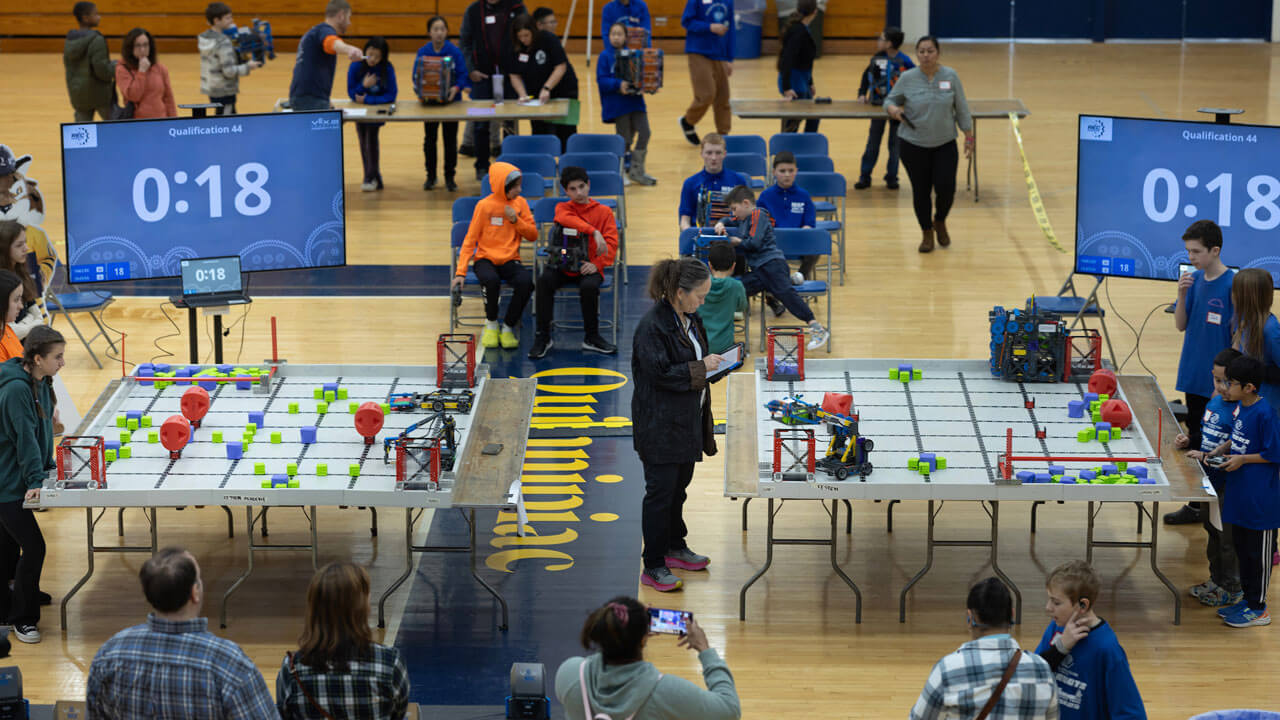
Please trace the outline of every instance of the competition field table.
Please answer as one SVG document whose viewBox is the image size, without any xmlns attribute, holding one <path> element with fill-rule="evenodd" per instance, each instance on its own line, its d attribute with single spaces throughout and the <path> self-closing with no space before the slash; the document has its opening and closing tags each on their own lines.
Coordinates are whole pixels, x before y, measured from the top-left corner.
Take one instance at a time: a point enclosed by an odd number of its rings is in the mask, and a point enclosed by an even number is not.
<svg viewBox="0 0 1280 720">
<path fill-rule="evenodd" d="M 1000 501 L 1082 502 L 1087 504 L 1086 556 L 1091 560 L 1094 547 L 1148 548 L 1152 571 L 1174 597 L 1174 624 L 1180 624 L 1180 594 L 1157 566 L 1159 502 L 1210 501 L 1199 466 L 1173 445 L 1179 427 L 1153 377 L 1120 375 L 1118 396 L 1129 404 L 1135 419 L 1119 440 L 1079 442 L 1076 431 L 1091 425 L 1088 419 L 1068 418 L 1067 401 L 1079 399 L 1087 389 L 1080 383 L 1016 383 L 993 378 L 984 360 L 926 360 L 904 361 L 856 359 L 805 360 L 803 381 L 766 381 L 763 359 L 757 359 L 753 373 L 739 372 L 729 378 L 726 433 L 725 496 L 769 500 L 765 564 L 740 590 L 740 618 L 745 620 L 746 591 L 771 567 L 774 545 L 830 545 L 832 567 L 857 596 L 856 621 L 861 620 L 861 592 L 836 562 L 838 502 L 857 500 L 920 500 L 928 502 L 926 564 L 901 590 L 900 621 L 905 622 L 907 593 L 932 567 L 935 547 L 986 547 L 993 570 L 1015 593 L 1017 621 L 1021 618 L 1021 593 L 997 562 Z M 855 473 L 840 481 L 819 468 L 810 477 L 797 457 L 795 441 L 783 441 L 779 454 L 781 471 L 801 480 L 775 479 L 775 429 L 814 429 L 816 458 L 823 458 L 831 434 L 824 425 L 785 425 L 774 420 L 765 405 L 771 401 L 800 396 L 803 401 L 820 405 L 826 392 L 852 394 L 859 434 L 875 443 L 868 457 L 875 469 L 862 481 Z M 1012 430 L 1012 457 L 1051 457 L 1070 475 L 1105 464 L 1097 460 L 1073 461 L 1060 458 L 1141 457 L 1150 461 L 1127 465 L 1145 467 L 1151 484 L 1061 484 L 1056 482 L 1005 484 L 999 467 Z M 832 500 L 830 539 L 775 538 L 774 503 L 787 500 Z M 935 521 L 943 503 L 948 500 L 981 502 L 990 518 L 990 535 L 979 539 L 935 539 Z M 1095 540 L 1094 521 L 1104 502 L 1133 502 L 1151 520 L 1150 540 Z M 925 476 L 909 468 L 909 461 L 924 453 L 946 457 L 946 467 Z M 890 379 L 888 371 L 908 362 L 924 376 L 908 383 Z M 1050 462 L 1014 461 L 1014 470 L 1046 471 Z"/>
<path fill-rule="evenodd" d="M 387 105 L 368 105 L 345 99 L 334 98 L 331 102 L 333 109 L 343 110 L 343 120 L 349 122 L 433 122 L 511 120 L 526 120 L 553 121 L 566 119 L 570 112 L 570 101 L 566 99 L 554 99 L 540 105 L 527 105 L 510 100 L 498 105 L 489 100 L 473 101 L 463 100 L 441 105 L 423 105 L 410 94 L 405 100 Z M 287 112 L 284 107 L 285 99 L 278 99 L 273 109 L 274 112 Z"/>
<path fill-rule="evenodd" d="M 812 100 L 790 100 L 778 99 L 734 99 L 730 101 L 732 113 L 744 119 L 783 119 L 790 118 L 813 119 L 871 119 L 888 118 L 882 106 L 876 106 L 854 100 L 834 100 L 829 103 L 816 103 Z M 1029 116 L 1030 112 L 1019 98 L 1002 99 L 968 99 L 970 113 L 974 120 L 973 131 L 976 140 L 979 119 L 1007 119 L 1011 112 L 1020 118 Z M 968 159 L 966 175 L 966 189 L 972 188 L 975 202 L 979 200 L 978 164 L 976 151 Z"/>
<path fill-rule="evenodd" d="M 419 438 L 435 413 L 427 409 L 383 410 L 392 394 L 438 392 L 435 367 L 375 365 L 304 365 L 282 363 L 251 367 L 175 366 L 195 378 L 163 377 L 169 385 L 128 376 L 111 382 L 88 412 L 75 435 L 120 443 L 131 452 L 105 464 L 106 487 L 72 489 L 90 477 L 90 464 L 68 465 L 67 482 L 60 482 L 53 472 L 42 491 L 39 507 L 86 507 L 87 537 L 87 572 L 61 600 L 62 628 L 67 628 L 67 603 L 93 574 L 96 552 L 154 553 L 157 548 L 157 508 L 213 505 L 226 508 L 230 534 L 231 506 L 244 506 L 248 541 L 248 567 L 223 595 L 220 621 L 225 628 L 228 598 L 252 574 L 256 551 L 310 550 L 313 567 L 317 562 L 317 506 L 362 507 L 374 512 L 371 532 L 376 535 L 376 508 L 404 509 L 406 555 L 404 572 L 379 599 L 379 627 L 385 626 L 385 601 L 412 573 L 414 552 L 469 553 L 473 577 L 501 603 L 503 630 L 508 616 L 505 599 L 475 572 L 475 510 L 488 508 L 524 510 L 519 485 L 536 383 L 533 379 L 489 379 L 487 365 L 476 366 L 470 412 L 449 412 L 456 426 L 454 469 L 438 473 L 438 482 L 423 489 L 401 489 L 397 482 L 396 451 L 384 452 L 384 438 L 396 437 L 416 422 L 425 424 L 412 435 Z M 183 393 L 199 380 L 209 390 L 209 410 L 177 459 L 155 439 L 165 420 L 180 413 Z M 456 546 L 414 546 L 413 528 L 425 509 L 459 508 L 470 527 L 469 543 Z M 149 546 L 97 546 L 93 531 L 107 508 L 140 508 L 149 521 Z M 255 525 L 266 538 L 266 512 L 271 507 L 298 507 L 309 518 L 310 544 L 282 545 L 254 541 Z M 377 403 L 383 425 L 371 444 L 357 431 L 354 411 L 367 402 Z M 257 382 L 209 382 L 213 377 L 200 375 L 215 369 L 230 377 L 258 376 Z M 238 460 L 228 444 L 240 444 L 251 421 L 258 427 Z M 407 459 L 409 474 L 423 471 L 423 464 Z M 288 480 L 295 486 L 263 487 Z"/>
</svg>

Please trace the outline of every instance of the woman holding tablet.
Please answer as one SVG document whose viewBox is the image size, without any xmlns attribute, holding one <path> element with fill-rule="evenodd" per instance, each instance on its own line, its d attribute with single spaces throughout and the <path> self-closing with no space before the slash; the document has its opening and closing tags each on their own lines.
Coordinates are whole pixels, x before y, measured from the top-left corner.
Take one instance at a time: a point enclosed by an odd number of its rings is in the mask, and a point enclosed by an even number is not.
<svg viewBox="0 0 1280 720">
<path fill-rule="evenodd" d="M 645 492 L 642 515 L 644 568 L 640 582 L 663 592 L 679 589 L 683 584 L 669 569 L 704 570 L 711 560 L 692 551 L 686 542 L 687 528 L 683 519 L 683 506 L 696 462 L 716 452 L 708 384 L 725 359 L 709 352 L 706 332 L 697 313 L 712 285 L 708 266 L 693 258 L 660 260 L 651 270 L 647 292 L 655 302 L 637 326 L 633 340 L 632 368 L 635 385 L 632 400 L 634 446 L 645 469 Z"/>
</svg>

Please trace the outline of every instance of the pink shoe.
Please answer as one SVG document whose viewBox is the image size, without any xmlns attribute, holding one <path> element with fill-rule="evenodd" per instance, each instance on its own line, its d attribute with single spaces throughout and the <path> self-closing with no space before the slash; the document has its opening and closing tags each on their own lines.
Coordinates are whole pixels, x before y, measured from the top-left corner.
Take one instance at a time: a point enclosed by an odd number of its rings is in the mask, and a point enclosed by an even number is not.
<svg viewBox="0 0 1280 720">
<path fill-rule="evenodd" d="M 703 570 L 710 564 L 710 559 L 706 556 L 702 556 L 695 553 L 687 548 L 668 551 L 665 558 L 668 567 L 686 570 L 697 571 Z"/>
<path fill-rule="evenodd" d="M 1272 562 L 1272 566 L 1280 566 L 1280 551 L 1278 551 L 1273 553 Z"/>
<path fill-rule="evenodd" d="M 642 572 L 640 580 L 642 585 L 647 585 L 654 588 L 660 592 L 667 592 L 680 589 L 682 586 L 682 581 L 678 578 L 674 576 L 666 566 L 654 568 L 647 568 Z"/>
</svg>

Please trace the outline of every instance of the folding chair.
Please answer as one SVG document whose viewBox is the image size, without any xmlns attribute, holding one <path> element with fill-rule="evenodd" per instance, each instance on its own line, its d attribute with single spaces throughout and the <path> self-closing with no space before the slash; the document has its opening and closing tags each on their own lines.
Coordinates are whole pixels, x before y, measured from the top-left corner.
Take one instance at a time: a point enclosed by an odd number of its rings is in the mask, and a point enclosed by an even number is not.
<svg viewBox="0 0 1280 720">
<path fill-rule="evenodd" d="M 561 157 L 560 168 L 580 167 L 587 171 L 589 175 L 598 172 L 611 172 L 622 173 L 622 156 L 609 152 L 594 151 L 586 152 L 571 151 L 566 153 Z"/>
<path fill-rule="evenodd" d="M 678 242 L 678 254 L 682 256 L 694 257 L 704 262 L 708 261 L 704 253 L 699 251 L 695 241 L 703 229 L 695 226 L 681 231 Z M 740 329 L 744 338 L 744 347 L 749 350 L 751 345 L 750 338 L 750 307 L 743 313 L 741 321 L 735 320 L 735 332 Z"/>
<path fill-rule="evenodd" d="M 555 156 L 542 154 L 520 154 L 512 153 L 499 156 L 497 160 L 515 165 L 526 177 L 530 174 L 537 174 L 550 183 L 554 184 L 558 176 L 557 161 Z"/>
<path fill-rule="evenodd" d="M 560 142 L 558 137 L 551 135 L 513 135 L 504 138 L 501 145 L 502 155 L 511 154 L 543 154 L 558 158 L 561 153 Z"/>
<path fill-rule="evenodd" d="M 1056 313 L 1064 317 L 1072 317 L 1067 328 L 1073 331 L 1077 326 L 1087 330 L 1086 317 L 1096 317 L 1110 356 L 1113 368 L 1119 368 L 1105 322 L 1105 313 L 1098 300 L 1098 291 L 1107 276 L 1094 276 L 1096 282 L 1087 296 L 1083 297 L 1078 295 L 1074 283 L 1074 272 L 1067 279 L 1056 295 L 1035 296 L 1027 300 L 1034 303 L 1037 307 L 1048 312 Z"/>
<path fill-rule="evenodd" d="M 768 165 L 765 156 L 751 153 L 727 153 L 724 160 L 724 167 L 747 176 L 750 180 L 750 187 L 754 189 L 763 189 L 766 185 L 766 180 L 769 176 Z"/>
<path fill-rule="evenodd" d="M 796 155 L 805 154 L 829 155 L 829 143 L 825 135 L 818 133 L 778 133 L 770 137 L 769 144 L 769 153 L 771 157 L 782 151 L 789 151 Z"/>
<path fill-rule="evenodd" d="M 834 161 L 829 155 L 809 154 L 801 154 L 795 156 L 798 172 L 834 172 Z"/>
<path fill-rule="evenodd" d="M 847 183 L 843 175 L 836 173 L 797 172 L 796 184 L 810 194 L 814 199 L 818 214 L 831 216 L 838 215 L 838 220 L 819 220 L 817 228 L 825 231 L 836 233 L 837 237 L 840 278 L 840 284 L 844 284 L 846 249 L 846 208 Z"/>
<path fill-rule="evenodd" d="M 626 236 L 627 218 L 624 181 L 621 172 L 610 173 L 601 171 L 593 173 L 589 172 L 592 197 L 613 210 L 617 224 L 619 248 L 615 265 L 621 264 L 622 282 L 628 282 L 626 262 Z"/>
<path fill-rule="evenodd" d="M 765 156 L 769 155 L 767 146 L 763 137 L 758 135 L 725 135 L 726 153 L 750 153 Z"/>
<path fill-rule="evenodd" d="M 569 137 L 566 147 L 566 153 L 585 153 L 606 152 L 611 153 L 622 159 L 626 153 L 626 143 L 622 136 L 615 134 L 591 134 L 579 133 Z"/>
<path fill-rule="evenodd" d="M 91 343 L 99 337 L 105 338 L 112 352 L 119 352 L 98 315 L 104 308 L 114 302 L 113 294 L 109 291 L 79 291 L 70 283 L 67 268 L 58 256 L 57 251 L 52 242 L 48 242 L 46 237 L 43 250 L 55 262 L 45 290 L 45 306 L 52 325 L 57 315 L 62 314 L 84 346 L 100 370 L 103 366 L 91 347 Z M 87 313 L 99 330 L 87 340 L 71 317 L 75 313 Z M 70 292 L 58 292 L 62 288 Z"/>
<path fill-rule="evenodd" d="M 830 255 L 832 250 L 831 234 L 823 230 L 807 228 L 777 228 L 775 232 L 775 243 L 788 260 L 798 259 L 806 255 Z M 831 300 L 832 275 L 831 261 L 826 262 L 827 280 L 810 280 L 792 287 L 802 298 L 809 300 L 813 298 L 826 296 L 826 319 L 825 327 L 831 332 L 832 305 Z M 766 326 L 768 309 L 766 303 L 760 302 L 760 351 L 764 353 L 767 331 Z M 826 345 L 826 351 L 831 354 L 833 340 L 829 338 Z"/>
</svg>

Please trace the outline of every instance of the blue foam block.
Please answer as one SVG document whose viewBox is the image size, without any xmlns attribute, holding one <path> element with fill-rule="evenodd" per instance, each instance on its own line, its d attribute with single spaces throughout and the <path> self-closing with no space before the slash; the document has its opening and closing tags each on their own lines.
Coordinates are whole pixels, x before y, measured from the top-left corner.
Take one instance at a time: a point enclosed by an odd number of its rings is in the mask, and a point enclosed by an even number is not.
<svg viewBox="0 0 1280 720">
<path fill-rule="evenodd" d="M 1111 428 L 1111 424 L 1108 422 L 1099 422 L 1095 424 L 1095 428 L 1100 437 L 1103 433 L 1107 433 L 1109 435 Z"/>
<path fill-rule="evenodd" d="M 191 377 L 193 373 L 189 368 L 179 368 L 175 373 L 175 377 Z"/>
<path fill-rule="evenodd" d="M 300 430 L 300 441 L 304 444 L 312 444 L 316 442 L 317 428 L 316 426 L 303 426 Z"/>
<path fill-rule="evenodd" d="M 248 423 L 254 423 L 259 430 L 265 426 L 264 421 L 265 415 L 265 411 L 250 411 L 248 414 Z"/>
<path fill-rule="evenodd" d="M 1065 467 L 1062 465 L 1055 465 L 1051 464 L 1048 469 L 1049 475 L 1065 475 Z"/>
<path fill-rule="evenodd" d="M 197 383 L 199 386 L 209 392 L 215 392 L 218 384 L 214 381 L 202 381 Z"/>
<path fill-rule="evenodd" d="M 1059 481 L 1060 484 L 1077 484 L 1077 480 L 1073 477 L 1069 476 L 1063 476 Z"/>
<path fill-rule="evenodd" d="M 1117 464 L 1109 464 L 1111 463 L 1102 465 L 1102 470 L 1104 475 L 1111 475 L 1120 473 Z"/>
<path fill-rule="evenodd" d="M 1087 392 L 1083 394 L 1083 399 L 1086 404 L 1099 400 L 1099 393 Z"/>
<path fill-rule="evenodd" d="M 336 381 L 331 383 L 323 383 L 323 391 L 331 391 L 336 392 L 339 384 Z"/>
<path fill-rule="evenodd" d="M 168 364 L 162 363 L 157 363 L 153 365 L 155 372 L 162 373 L 166 373 L 170 371 L 172 367 Z"/>
<path fill-rule="evenodd" d="M 1079 478 L 1082 480 L 1091 480 L 1096 478 L 1097 476 L 1096 472 L 1092 470 L 1081 470 L 1079 473 Z"/>
<path fill-rule="evenodd" d="M 236 381 L 236 390 L 250 390 L 252 385 L 251 381 Z"/>
<path fill-rule="evenodd" d="M 1138 484 L 1143 485 L 1151 485 L 1158 484 L 1154 478 L 1144 477 L 1138 480 Z"/>
<path fill-rule="evenodd" d="M 1035 473 L 1033 472 L 1024 470 L 1016 473 L 1017 480 L 1022 483 L 1030 483 L 1035 481 Z"/>
<path fill-rule="evenodd" d="M 1039 483 L 1052 483 L 1052 476 L 1048 473 L 1035 473 L 1035 478 L 1034 482 Z"/>
<path fill-rule="evenodd" d="M 243 447 L 242 443 L 238 441 L 225 443 L 226 455 L 228 459 L 238 460 L 243 458 Z"/>
<path fill-rule="evenodd" d="M 104 442 L 104 450 L 119 450 L 121 446 L 120 442 L 116 440 L 108 440 Z"/>
<path fill-rule="evenodd" d="M 272 487 L 287 487 L 288 485 L 289 478 L 287 474 L 273 474 L 271 480 Z"/>
<path fill-rule="evenodd" d="M 221 373 L 231 373 L 235 366 L 228 364 L 220 364 L 216 366 L 217 371 Z"/>
<path fill-rule="evenodd" d="M 1086 404 L 1083 400 L 1073 400 L 1068 402 L 1068 416 L 1072 418 L 1079 418 L 1083 417 Z"/>
<path fill-rule="evenodd" d="M 1148 477 L 1148 469 L 1144 466 L 1135 466 L 1128 469 L 1128 473 L 1140 479 Z"/>
<path fill-rule="evenodd" d="M 127 410 L 126 413 L 126 419 L 133 419 L 140 421 L 144 413 L 140 410 Z"/>
</svg>

